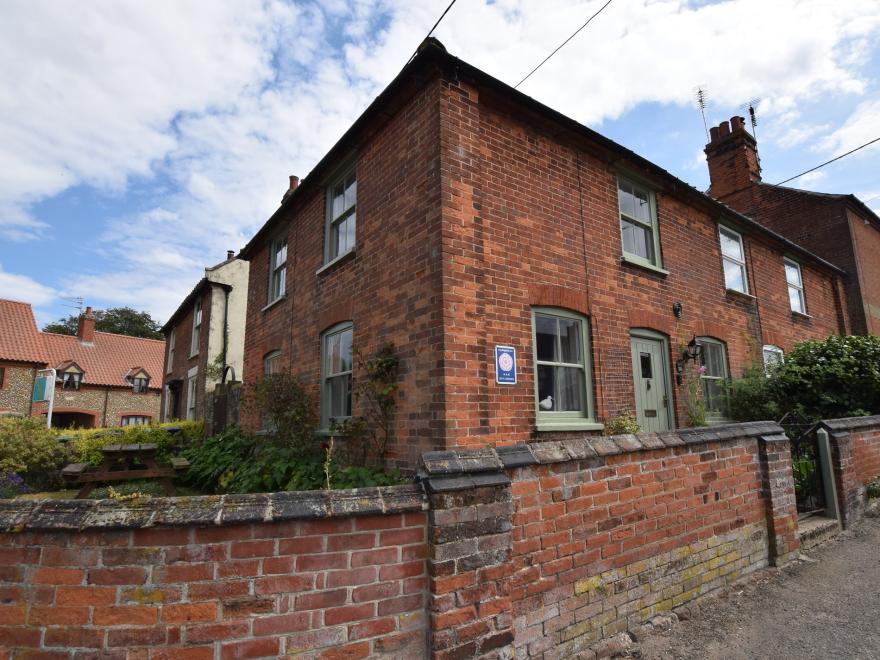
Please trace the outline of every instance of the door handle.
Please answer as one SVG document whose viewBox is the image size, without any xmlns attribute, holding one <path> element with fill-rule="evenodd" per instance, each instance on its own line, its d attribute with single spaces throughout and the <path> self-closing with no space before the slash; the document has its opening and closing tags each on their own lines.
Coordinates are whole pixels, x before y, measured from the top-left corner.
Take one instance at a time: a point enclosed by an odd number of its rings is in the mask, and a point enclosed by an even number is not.
<svg viewBox="0 0 880 660">
<path fill-rule="evenodd" d="M 664 395 L 662 400 L 663 404 L 664 407 L 668 407 L 668 395 Z"/>
</svg>

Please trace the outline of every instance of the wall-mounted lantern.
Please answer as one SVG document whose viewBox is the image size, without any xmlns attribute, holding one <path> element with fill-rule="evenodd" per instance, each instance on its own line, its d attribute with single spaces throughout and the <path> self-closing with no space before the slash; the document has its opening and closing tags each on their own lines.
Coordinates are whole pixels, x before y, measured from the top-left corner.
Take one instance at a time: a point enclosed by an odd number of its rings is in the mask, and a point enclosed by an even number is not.
<svg viewBox="0 0 880 660">
<path fill-rule="evenodd" d="M 683 375 L 686 362 L 690 360 L 697 361 L 701 358 L 703 346 L 697 340 L 695 335 L 682 352 L 680 357 L 676 364 L 676 381 L 679 386 L 683 383 Z"/>
</svg>

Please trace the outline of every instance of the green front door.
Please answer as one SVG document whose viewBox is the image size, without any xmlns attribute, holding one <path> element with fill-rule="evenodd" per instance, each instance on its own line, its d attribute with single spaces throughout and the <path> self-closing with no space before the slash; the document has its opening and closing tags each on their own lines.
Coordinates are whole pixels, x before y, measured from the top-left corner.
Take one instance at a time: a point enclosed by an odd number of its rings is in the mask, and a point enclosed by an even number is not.
<svg viewBox="0 0 880 660">
<path fill-rule="evenodd" d="M 670 414 L 669 383 L 666 357 L 665 342 L 662 338 L 638 334 L 631 337 L 632 355 L 632 365 L 635 384 L 636 416 L 642 431 L 651 432 L 665 431 L 670 429 Z"/>
</svg>

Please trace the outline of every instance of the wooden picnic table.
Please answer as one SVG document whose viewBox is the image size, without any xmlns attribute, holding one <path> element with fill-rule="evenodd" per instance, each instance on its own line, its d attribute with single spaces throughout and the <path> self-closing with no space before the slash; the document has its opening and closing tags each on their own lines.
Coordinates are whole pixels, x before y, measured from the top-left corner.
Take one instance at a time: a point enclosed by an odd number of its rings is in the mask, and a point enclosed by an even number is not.
<svg viewBox="0 0 880 660">
<path fill-rule="evenodd" d="M 82 463 L 69 464 L 62 471 L 62 477 L 67 483 L 83 485 L 75 499 L 82 499 L 88 496 L 99 483 L 151 479 L 160 480 L 167 495 L 175 493 L 172 479 L 176 475 L 186 471 L 189 467 L 189 462 L 184 458 L 171 458 L 171 467 L 162 467 L 156 461 L 157 445 L 150 443 L 111 445 L 102 448 L 103 460 L 102 465 L 97 467 Z"/>
</svg>

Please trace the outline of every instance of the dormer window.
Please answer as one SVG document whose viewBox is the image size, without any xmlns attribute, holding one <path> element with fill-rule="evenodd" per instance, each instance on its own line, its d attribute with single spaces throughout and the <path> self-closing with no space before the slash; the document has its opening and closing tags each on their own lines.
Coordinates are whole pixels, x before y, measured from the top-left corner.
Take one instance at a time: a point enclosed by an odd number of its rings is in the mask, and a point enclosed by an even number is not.
<svg viewBox="0 0 880 660">
<path fill-rule="evenodd" d="M 132 380 L 133 393 L 146 393 L 148 387 L 149 379 L 144 377 L 137 377 Z"/>
<path fill-rule="evenodd" d="M 83 375 L 81 372 L 68 371 L 63 373 L 62 376 L 63 385 L 62 389 L 67 390 L 79 390 Z"/>
</svg>

